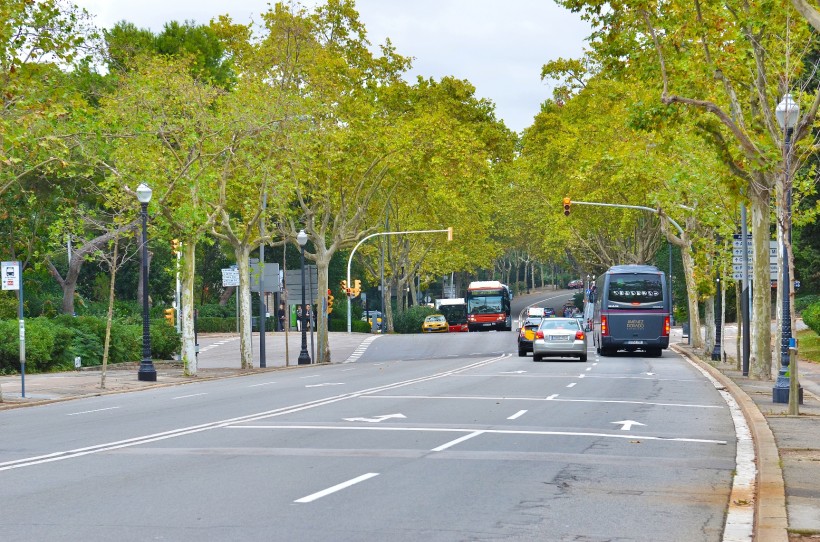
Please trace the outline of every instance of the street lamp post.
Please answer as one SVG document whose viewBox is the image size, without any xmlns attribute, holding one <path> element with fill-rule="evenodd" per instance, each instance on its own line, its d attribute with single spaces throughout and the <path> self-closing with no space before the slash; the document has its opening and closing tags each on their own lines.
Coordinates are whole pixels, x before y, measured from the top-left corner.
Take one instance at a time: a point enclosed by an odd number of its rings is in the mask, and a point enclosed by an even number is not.
<svg viewBox="0 0 820 542">
<path fill-rule="evenodd" d="M 779 126 L 785 131 L 784 158 L 783 207 L 784 211 L 781 229 L 781 258 L 782 276 L 778 287 L 781 297 L 781 365 L 773 392 L 773 403 L 789 403 L 790 389 L 790 379 L 796 379 L 798 375 L 789 373 L 790 353 L 792 338 L 791 324 L 789 256 L 787 243 L 791 244 L 791 190 L 790 169 L 791 139 L 794 127 L 799 117 L 799 107 L 788 92 L 774 110 Z M 799 393 L 802 397 L 802 388 Z"/>
<path fill-rule="evenodd" d="M 142 358 L 138 372 L 138 380 L 143 381 L 157 381 L 157 374 L 151 356 L 150 327 L 150 323 L 148 303 L 148 261 L 147 238 L 147 208 L 152 195 L 152 190 L 146 184 L 142 183 L 137 187 L 136 192 L 137 198 L 141 205 L 142 236 L 142 278 L 143 286 L 142 290 L 143 347 Z"/>
<path fill-rule="evenodd" d="M 711 356 L 711 361 L 720 361 L 722 356 L 721 357 L 722 344 L 721 346 L 722 326 L 722 292 L 720 272 L 719 269 L 717 273 L 716 286 L 715 333 L 715 344 Z"/>
<path fill-rule="evenodd" d="M 296 237 L 301 250 L 301 279 L 302 284 L 301 327 L 301 350 L 298 359 L 298 365 L 304 365 L 311 364 L 311 359 L 307 349 L 306 325 L 305 280 L 305 247 L 308 237 L 304 230 L 301 230 Z"/>
</svg>

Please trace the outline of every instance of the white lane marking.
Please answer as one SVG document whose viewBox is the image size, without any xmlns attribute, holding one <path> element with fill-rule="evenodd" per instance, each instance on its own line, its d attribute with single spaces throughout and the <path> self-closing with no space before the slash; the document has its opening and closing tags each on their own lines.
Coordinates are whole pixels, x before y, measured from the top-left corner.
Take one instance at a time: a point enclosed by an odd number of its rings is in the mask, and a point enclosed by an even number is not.
<svg viewBox="0 0 820 542">
<path fill-rule="evenodd" d="M 364 395 L 359 398 L 366 399 L 434 399 L 457 400 L 491 400 L 496 401 L 500 400 L 535 401 L 555 400 L 559 401 L 570 402 L 606 403 L 677 407 L 688 408 L 710 408 L 721 409 L 725 407 L 718 405 L 668 403 L 641 401 L 593 399 L 582 399 L 578 398 L 566 399 L 555 399 L 558 395 L 557 393 L 546 398 L 538 397 L 489 396 L 429 396 L 407 395 Z"/>
<path fill-rule="evenodd" d="M 620 430 L 626 431 L 631 429 L 633 425 L 641 426 L 645 426 L 645 424 L 632 420 L 624 420 L 620 421 L 610 422 L 610 423 L 623 425 Z"/>
<path fill-rule="evenodd" d="M 586 375 L 582 373 L 583 374 L 578 375 L 580 376 L 578 377 L 582 379 L 585 378 Z"/>
<path fill-rule="evenodd" d="M 313 374 L 311 375 L 303 376 L 299 377 L 302 379 L 313 378 L 317 378 L 322 375 L 318 374 Z"/>
<path fill-rule="evenodd" d="M 753 537 L 755 519 L 756 499 L 756 478 L 757 472 L 754 442 L 743 412 L 731 393 L 725 389 L 721 383 L 705 370 L 686 356 L 680 356 L 707 378 L 720 393 L 730 410 L 736 433 L 736 465 L 725 523 L 722 542 L 752 541 Z"/>
<path fill-rule="evenodd" d="M 357 361 L 365 352 L 371 343 L 384 335 L 372 335 L 372 336 L 364 340 L 343 363 L 351 363 Z"/>
<path fill-rule="evenodd" d="M 334 486 L 307 496 L 296 500 L 293 502 L 300 503 L 308 503 L 356 484 L 379 475 L 379 473 L 368 473 Z"/>
<path fill-rule="evenodd" d="M 571 388 L 575 386 L 578 383 L 572 382 L 574 383 L 571 383 L 566 386 L 567 388 Z"/>
<path fill-rule="evenodd" d="M 220 346 L 239 339 L 239 337 L 233 337 L 224 339 L 211 344 L 207 346 L 201 348 L 199 352 L 203 353 Z"/>
<path fill-rule="evenodd" d="M 588 368 L 586 368 L 585 371 L 591 371 L 592 368 L 590 367 Z"/>
<path fill-rule="evenodd" d="M 455 445 L 475 437 L 480 435 L 484 433 L 484 431 L 475 431 L 471 433 L 458 438 L 442 445 L 432 449 L 431 451 L 437 452 L 438 451 L 442 451 Z"/>
<path fill-rule="evenodd" d="M 78 412 L 66 414 L 68 416 L 72 416 L 90 413 L 98 412 L 116 409 L 121 408 L 118 406 L 114 406 L 116 407 L 110 407 L 93 410 Z"/>
<path fill-rule="evenodd" d="M 344 385 L 344 383 L 322 383 L 320 384 L 307 385 L 304 387 L 308 388 L 319 387 L 326 387 L 331 386 Z"/>
<path fill-rule="evenodd" d="M 510 420 L 514 420 L 520 417 L 528 411 L 526 410 L 521 410 L 506 419 Z"/>
<path fill-rule="evenodd" d="M 268 381 L 270 382 L 266 382 L 250 385 L 247 387 L 256 387 L 269 385 L 277 383 L 274 381 Z"/>
<path fill-rule="evenodd" d="M 65 460 L 103 452 L 126 448 L 230 426 L 231 424 L 262 420 L 267 418 L 290 414 L 354 398 L 358 398 L 370 393 L 376 393 L 419 383 L 435 380 L 487 365 L 509 358 L 511 354 L 502 355 L 477 361 L 461 367 L 429 375 L 382 385 L 357 391 L 315 400 L 248 415 L 210 422 L 193 426 L 183 427 L 163 432 L 94 445 L 8 461 L 0 462 L 0 472 L 9 470 Z"/>
<path fill-rule="evenodd" d="M 523 374 L 527 372 L 528 371 L 521 370 L 517 370 L 519 371 L 509 371 L 498 373 L 501 374 Z"/>
<path fill-rule="evenodd" d="M 205 395 L 207 395 L 207 393 L 199 393 L 195 394 L 186 395 L 174 397 L 173 396 L 172 400 L 182 399 L 187 398 Z"/>
<path fill-rule="evenodd" d="M 405 415 L 398 413 L 394 414 L 382 415 L 371 418 L 362 417 L 348 418 L 343 418 L 343 420 L 352 422 L 359 421 L 373 423 L 377 423 L 385 420 L 394 418 L 401 419 L 406 419 Z"/>
<path fill-rule="evenodd" d="M 599 363 L 596 362 L 593 362 L 592 365 L 595 366 Z"/>
<path fill-rule="evenodd" d="M 357 370 L 354 368 L 349 368 L 347 369 L 340 369 L 340 372 L 344 372 Z"/>
<path fill-rule="evenodd" d="M 416 432 L 443 432 L 468 433 L 469 438 L 482 434 L 517 435 L 552 436 L 583 436 L 595 438 L 636 439 L 653 441 L 699 443 L 726 445 L 727 441 L 723 440 L 691 438 L 681 437 L 663 437 L 648 435 L 643 435 L 611 433 L 556 431 L 518 430 L 497 430 L 491 429 L 477 430 L 470 428 L 412 427 L 363 426 L 291 425 L 222 425 L 225 429 L 286 430 L 294 430 L 299 429 L 312 430 L 321 429 L 328 430 L 367 431 L 393 431 Z M 465 439 L 459 439 L 451 443 L 463 441 Z"/>
</svg>

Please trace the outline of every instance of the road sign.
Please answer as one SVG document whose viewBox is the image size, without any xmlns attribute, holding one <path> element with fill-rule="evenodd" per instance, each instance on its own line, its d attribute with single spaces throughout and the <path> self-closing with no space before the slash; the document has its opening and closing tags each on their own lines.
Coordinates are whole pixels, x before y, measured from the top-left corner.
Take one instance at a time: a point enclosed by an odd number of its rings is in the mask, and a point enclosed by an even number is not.
<svg viewBox="0 0 820 542">
<path fill-rule="evenodd" d="M 239 273 L 237 268 L 234 267 L 230 268 L 222 268 L 222 287 L 234 287 L 239 286 Z"/>
<path fill-rule="evenodd" d="M 279 263 L 266 262 L 264 266 L 264 287 L 266 292 L 273 293 L 280 291 Z M 259 292 L 260 264 L 257 262 L 250 265 L 250 287 L 252 292 Z"/>
<path fill-rule="evenodd" d="M 20 265 L 18 261 L 5 261 L 0 264 L 2 267 L 2 290 L 20 290 L 20 275 L 19 271 Z"/>
</svg>

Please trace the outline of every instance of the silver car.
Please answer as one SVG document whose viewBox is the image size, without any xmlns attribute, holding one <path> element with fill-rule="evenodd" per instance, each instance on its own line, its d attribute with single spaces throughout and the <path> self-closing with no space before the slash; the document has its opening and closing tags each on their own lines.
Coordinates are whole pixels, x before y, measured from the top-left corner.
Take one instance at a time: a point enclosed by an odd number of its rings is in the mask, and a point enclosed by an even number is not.
<svg viewBox="0 0 820 542">
<path fill-rule="evenodd" d="M 587 336 L 578 320 L 574 318 L 545 318 L 540 324 L 534 338 L 533 345 L 533 361 L 540 361 L 545 357 L 579 357 L 581 362 L 587 362 Z"/>
</svg>

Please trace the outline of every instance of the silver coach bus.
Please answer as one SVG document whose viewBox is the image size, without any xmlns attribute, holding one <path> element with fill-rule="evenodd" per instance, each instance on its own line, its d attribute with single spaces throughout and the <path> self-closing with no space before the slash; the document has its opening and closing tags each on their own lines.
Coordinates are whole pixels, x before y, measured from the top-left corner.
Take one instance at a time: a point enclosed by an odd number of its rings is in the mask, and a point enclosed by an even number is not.
<svg viewBox="0 0 820 542">
<path fill-rule="evenodd" d="M 663 349 L 668 348 L 670 329 L 670 298 L 664 273 L 656 267 L 648 265 L 618 265 L 610 268 L 596 279 L 594 297 L 593 330 L 593 339 L 597 352 L 604 356 L 613 354 L 619 350 L 633 351 L 642 350 L 653 356 L 661 356 Z"/>
</svg>

